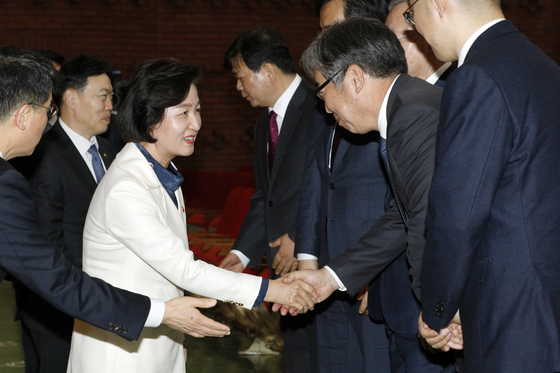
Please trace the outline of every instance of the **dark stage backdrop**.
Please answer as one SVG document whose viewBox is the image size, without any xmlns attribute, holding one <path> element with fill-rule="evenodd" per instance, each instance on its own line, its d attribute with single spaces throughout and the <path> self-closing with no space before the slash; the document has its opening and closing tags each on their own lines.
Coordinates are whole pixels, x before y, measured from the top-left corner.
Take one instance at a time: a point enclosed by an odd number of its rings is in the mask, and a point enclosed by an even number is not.
<svg viewBox="0 0 560 373">
<path fill-rule="evenodd" d="M 127 79 L 139 61 L 150 58 L 173 57 L 185 60 L 201 67 L 203 71 L 201 90 L 203 125 L 197 141 L 194 156 L 175 160 L 182 167 L 212 170 L 235 170 L 240 166 L 251 165 L 253 152 L 253 125 L 262 109 L 253 109 L 237 92 L 232 74 L 222 69 L 223 53 L 235 38 L 244 31 L 264 25 L 273 25 L 282 32 L 296 62 L 310 41 L 315 37 L 319 29 L 314 9 L 315 0 L 70 0 L 0 0 L 0 44 L 11 44 L 33 49 L 51 49 L 70 58 L 82 53 L 105 56 L 113 66 L 122 70 L 123 79 Z M 560 0 L 502 0 L 505 13 L 519 29 L 556 61 L 560 62 L 560 23 L 557 18 L 560 13 Z"/>
</svg>

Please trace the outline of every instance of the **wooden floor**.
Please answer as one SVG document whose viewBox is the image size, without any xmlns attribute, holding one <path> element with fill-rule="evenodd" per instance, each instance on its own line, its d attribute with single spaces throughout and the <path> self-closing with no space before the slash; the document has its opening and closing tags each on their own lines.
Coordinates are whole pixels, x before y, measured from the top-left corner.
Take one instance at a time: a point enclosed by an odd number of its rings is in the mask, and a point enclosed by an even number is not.
<svg viewBox="0 0 560 373">
<path fill-rule="evenodd" d="M 247 349 L 254 339 L 239 331 L 232 328 L 232 335 L 222 338 L 206 338 L 198 339 L 187 336 L 188 357 L 187 372 L 192 373 L 242 373 L 246 372 L 267 373 L 282 373 L 282 356 L 275 356 L 253 357 L 249 358 L 239 357 L 238 351 Z M 0 285 L 0 373 L 25 373 L 23 352 L 21 347 L 20 326 L 19 322 L 14 322 L 15 303 L 14 294 L 11 282 L 3 281 Z"/>
</svg>

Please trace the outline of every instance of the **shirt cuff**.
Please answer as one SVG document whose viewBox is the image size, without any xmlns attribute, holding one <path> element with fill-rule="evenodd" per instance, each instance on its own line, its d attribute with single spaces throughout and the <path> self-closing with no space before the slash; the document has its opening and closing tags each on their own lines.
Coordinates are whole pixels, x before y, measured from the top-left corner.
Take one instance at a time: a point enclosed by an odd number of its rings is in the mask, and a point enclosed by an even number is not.
<svg viewBox="0 0 560 373">
<path fill-rule="evenodd" d="M 264 301 L 264 299 L 268 290 L 269 283 L 269 279 L 265 278 L 263 278 L 261 283 L 261 287 L 257 298 L 253 306 L 254 308 L 258 308 L 260 304 Z"/>
<path fill-rule="evenodd" d="M 229 252 L 237 255 L 243 265 L 244 268 L 246 268 L 250 261 L 250 259 L 241 252 L 238 250 L 232 250 Z"/>
<path fill-rule="evenodd" d="M 298 253 L 297 255 L 297 259 L 298 261 L 305 260 L 313 260 L 317 261 L 319 259 L 316 256 L 309 254 Z"/>
<path fill-rule="evenodd" d="M 329 272 L 333 277 L 336 281 L 339 286 L 338 290 L 341 291 L 347 291 L 347 289 L 333 270 L 329 267 L 328 266 L 324 266 L 325 269 L 329 271 Z"/>
<path fill-rule="evenodd" d="M 164 316 L 165 310 L 165 303 L 163 300 L 150 298 L 151 305 L 150 307 L 150 311 L 144 326 L 147 327 L 157 327 L 161 325 Z"/>
</svg>

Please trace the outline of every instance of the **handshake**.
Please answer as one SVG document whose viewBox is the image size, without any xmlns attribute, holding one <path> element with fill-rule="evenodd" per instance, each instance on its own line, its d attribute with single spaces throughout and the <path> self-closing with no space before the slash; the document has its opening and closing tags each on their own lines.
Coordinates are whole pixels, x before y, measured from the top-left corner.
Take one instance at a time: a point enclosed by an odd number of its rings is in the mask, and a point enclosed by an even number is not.
<svg viewBox="0 0 560 373">
<path fill-rule="evenodd" d="M 274 302 L 273 311 L 280 311 L 283 316 L 289 313 L 293 315 L 306 312 L 313 309 L 315 304 L 327 299 L 339 286 L 333 276 L 325 269 L 319 270 L 301 270 L 290 273 L 276 280 L 269 281 L 269 290 L 265 299 L 266 301 L 270 293 L 270 301 Z"/>
</svg>

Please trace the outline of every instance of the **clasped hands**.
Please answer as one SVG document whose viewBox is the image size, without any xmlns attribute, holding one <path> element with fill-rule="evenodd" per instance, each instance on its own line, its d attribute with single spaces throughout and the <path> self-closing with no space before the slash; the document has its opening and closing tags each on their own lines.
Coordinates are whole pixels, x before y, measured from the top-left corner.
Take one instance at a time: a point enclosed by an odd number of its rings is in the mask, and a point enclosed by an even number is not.
<svg viewBox="0 0 560 373">
<path fill-rule="evenodd" d="M 450 349 L 463 350 L 463 336 L 460 315 L 459 311 L 458 311 L 447 327 L 442 329 L 439 333 L 428 326 L 422 319 L 422 314 L 420 314 L 418 322 L 420 336 L 427 342 L 432 349 L 440 349 L 443 351 L 449 351 Z"/>
</svg>

